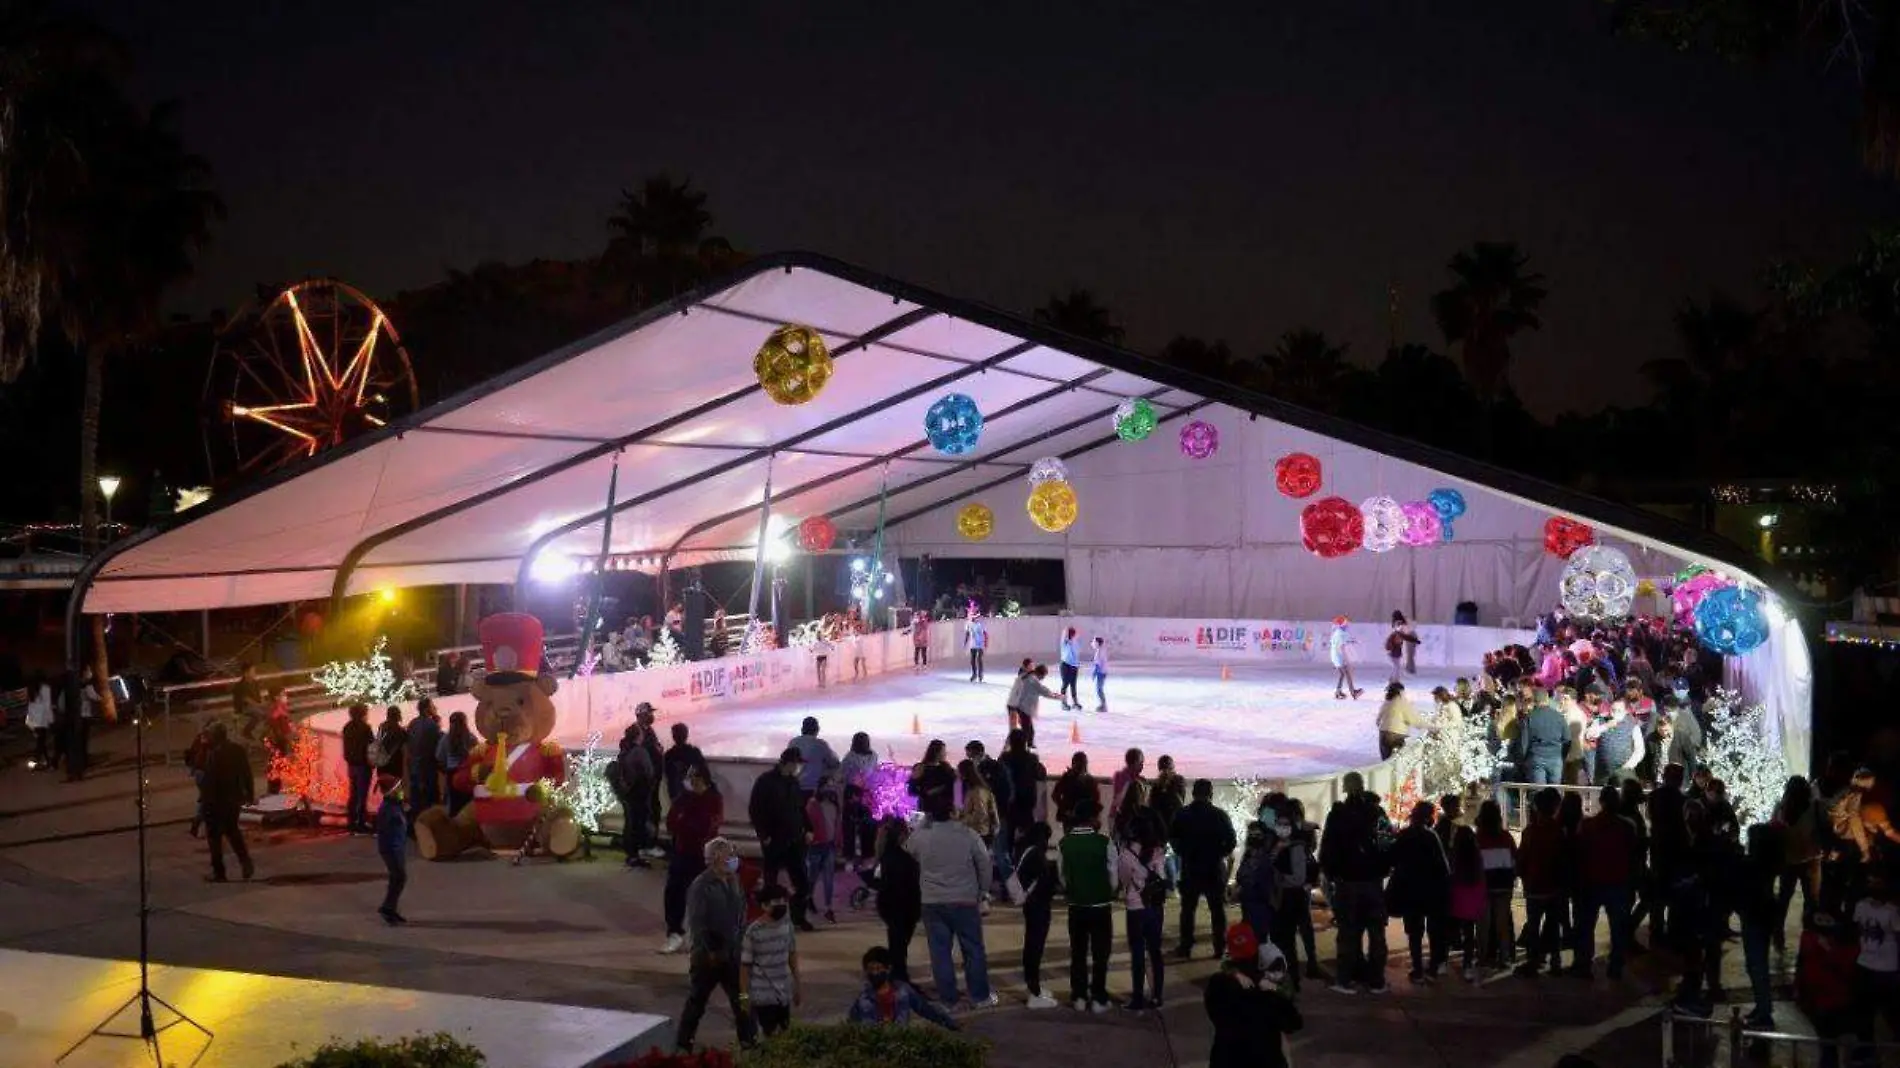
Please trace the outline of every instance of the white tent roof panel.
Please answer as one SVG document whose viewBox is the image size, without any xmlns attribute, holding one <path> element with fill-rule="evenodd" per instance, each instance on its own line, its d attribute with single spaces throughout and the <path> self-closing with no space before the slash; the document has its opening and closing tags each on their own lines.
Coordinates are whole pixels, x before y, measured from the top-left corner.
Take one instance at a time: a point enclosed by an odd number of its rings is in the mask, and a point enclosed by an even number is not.
<svg viewBox="0 0 1900 1068">
<path fill-rule="evenodd" d="M 670 553 L 676 565 L 753 544 L 767 454 L 772 454 L 775 506 L 793 520 L 823 511 L 845 527 L 875 523 L 880 482 L 890 470 L 885 515 L 896 521 L 891 540 L 922 551 L 1062 556 L 1080 546 L 1126 549 L 1293 544 L 1299 505 L 1271 492 L 1271 464 L 1278 452 L 1301 447 L 1328 463 L 1328 489 L 1355 501 L 1380 489 L 1403 498 L 1443 484 L 1490 496 L 1457 526 L 1460 540 L 1535 539 L 1544 516 L 1559 510 L 1663 547 L 1682 539 L 1698 547 L 1680 555 L 1716 560 L 1738 554 L 1654 519 L 1412 445 L 1114 350 L 814 256 L 793 254 L 757 260 L 734 281 L 690 294 L 351 443 L 110 548 L 83 583 L 85 611 L 223 607 L 419 583 L 509 581 L 537 551 L 597 553 L 609 470 L 620 452 L 613 550 Z M 827 334 L 838 369 L 822 396 L 805 406 L 777 406 L 756 387 L 751 357 L 769 332 L 791 321 Z M 1034 530 L 1023 513 L 1023 467 L 1039 455 L 1075 455 L 1082 520 L 1061 537 Z M 988 418 L 981 446 L 969 457 L 945 458 L 921 442 L 928 406 L 950 391 L 973 395 Z M 1165 427 L 1144 443 L 1114 443 L 1107 412 L 1130 395 L 1155 397 Z M 1182 459 L 1174 438 L 1192 408 L 1222 429 L 1222 452 L 1207 462 Z M 988 501 L 999 519 L 992 541 L 976 547 L 954 537 L 954 509 L 969 498 Z M 1337 580 L 1377 562 L 1324 564 Z"/>
</svg>

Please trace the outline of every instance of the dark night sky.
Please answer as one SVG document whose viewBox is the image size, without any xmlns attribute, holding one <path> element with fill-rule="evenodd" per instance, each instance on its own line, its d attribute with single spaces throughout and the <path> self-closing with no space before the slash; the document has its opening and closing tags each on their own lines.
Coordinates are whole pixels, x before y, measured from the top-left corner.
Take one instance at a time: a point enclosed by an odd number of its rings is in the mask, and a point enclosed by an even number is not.
<svg viewBox="0 0 1900 1068">
<path fill-rule="evenodd" d="M 719 229 L 749 251 L 806 247 L 1020 312 L 1067 285 L 1089 285 L 1123 318 L 1135 347 L 1155 347 L 1177 332 L 1224 338 L 1251 354 L 1289 327 L 1310 323 L 1348 341 L 1369 362 L 1385 345 L 1387 280 L 1402 285 L 1401 337 L 1437 340 L 1426 302 L 1451 251 L 1478 238 L 1517 239 L 1551 281 L 1543 334 L 1519 346 L 1514 382 L 1539 413 L 1642 396 L 1635 367 L 1673 347 L 1668 315 L 1681 299 L 1721 287 L 1749 294 L 1761 265 L 1777 255 L 1842 256 L 1867 226 L 1894 217 L 1896 187 L 1860 172 L 1853 140 L 1854 88 L 1801 69 L 1756 70 L 1611 37 L 1598 0 L 1340 0 L 1258 3 L 927 5 L 675 4 L 565 0 L 456 3 L 94 0 L 87 6 L 134 45 L 142 92 L 183 101 L 188 139 L 213 162 L 231 214 L 181 307 L 237 306 L 255 283 L 329 271 L 380 293 L 436 280 L 445 266 L 596 252 L 618 189 L 657 169 L 689 174 L 710 193 Z"/>
</svg>

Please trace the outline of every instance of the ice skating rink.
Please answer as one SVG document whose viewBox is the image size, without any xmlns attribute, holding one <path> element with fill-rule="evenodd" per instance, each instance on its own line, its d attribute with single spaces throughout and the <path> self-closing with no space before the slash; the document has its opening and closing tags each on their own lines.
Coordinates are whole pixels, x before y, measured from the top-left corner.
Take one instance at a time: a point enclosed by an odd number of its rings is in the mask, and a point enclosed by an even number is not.
<svg viewBox="0 0 1900 1068">
<path fill-rule="evenodd" d="M 1169 753 L 1187 778 L 1296 778 L 1374 764 L 1378 759 L 1375 719 L 1386 680 L 1386 664 L 1355 666 L 1356 680 L 1365 693 L 1359 700 L 1335 700 L 1332 668 L 1235 665 L 1225 681 L 1217 663 L 1121 660 L 1107 682 L 1108 711 L 1063 712 L 1058 701 L 1043 699 L 1037 723 L 1037 749 L 1053 776 L 1078 748 L 1088 752 L 1092 771 L 1105 775 L 1120 767 L 1127 748 L 1143 748 L 1151 774 L 1157 757 Z M 1017 661 L 999 659 L 991 662 L 983 684 L 969 682 L 967 663 L 936 664 L 924 675 L 901 670 L 857 683 L 832 681 L 831 686 L 717 709 L 697 709 L 686 703 L 658 709 L 662 733 L 673 720 L 689 723 L 693 741 L 710 756 L 776 758 L 808 714 L 820 718 L 822 735 L 842 754 L 855 731 L 866 731 L 879 755 L 914 763 L 932 738 L 945 740 L 956 759 L 969 739 L 980 739 L 996 754 L 1007 730 L 1006 697 Z M 1431 689 L 1476 669 L 1422 669 L 1406 679 L 1409 697 L 1429 711 Z M 1096 703 L 1086 663 L 1080 683 L 1088 709 Z M 1081 731 L 1081 745 L 1070 744 L 1071 723 Z M 1052 669 L 1048 688 L 1060 689 Z"/>
</svg>

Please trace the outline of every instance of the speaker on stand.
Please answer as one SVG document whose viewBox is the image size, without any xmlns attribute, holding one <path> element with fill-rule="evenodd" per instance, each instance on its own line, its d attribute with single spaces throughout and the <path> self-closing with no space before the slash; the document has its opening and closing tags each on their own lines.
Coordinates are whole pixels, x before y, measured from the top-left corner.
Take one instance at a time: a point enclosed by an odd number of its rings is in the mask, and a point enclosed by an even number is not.
<svg viewBox="0 0 1900 1068">
<path fill-rule="evenodd" d="M 685 658 L 690 661 L 696 661 L 704 658 L 706 645 L 706 622 L 711 614 L 710 608 L 711 600 L 703 586 L 699 570 L 695 568 L 688 572 L 688 584 L 682 595 L 683 631 L 680 641 Z"/>
</svg>

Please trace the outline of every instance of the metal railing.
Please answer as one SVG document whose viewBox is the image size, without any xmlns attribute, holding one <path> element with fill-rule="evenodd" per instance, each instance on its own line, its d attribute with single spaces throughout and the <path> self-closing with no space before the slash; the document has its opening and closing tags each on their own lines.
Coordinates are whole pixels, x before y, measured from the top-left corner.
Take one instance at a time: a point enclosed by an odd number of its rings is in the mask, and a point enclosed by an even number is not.
<svg viewBox="0 0 1900 1068">
<path fill-rule="evenodd" d="M 168 684 L 151 687 L 158 701 L 161 748 L 166 766 L 173 762 L 172 725 L 175 706 L 182 706 L 192 713 L 226 714 L 233 710 L 230 690 L 239 680 L 236 675 L 176 684 Z M 312 700 L 323 696 L 323 688 L 311 680 L 312 669 L 257 673 L 255 677 L 265 691 L 278 686 L 285 690 L 294 711 L 310 711 L 331 706 L 327 699 Z"/>
<path fill-rule="evenodd" d="M 1532 801 L 1537 794 L 1546 789 L 1555 789 L 1561 794 L 1576 794 L 1581 795 L 1584 815 L 1588 818 L 1599 811 L 1602 786 L 1589 786 L 1501 782 L 1495 784 L 1509 830 L 1519 832 L 1528 824 L 1532 810 Z"/>
<path fill-rule="evenodd" d="M 1819 1068 L 1830 1048 L 1836 1055 L 1833 1062 L 1843 1068 L 1857 1064 L 1889 1066 L 1900 1065 L 1900 1043 L 1870 1043 L 1748 1028 L 1739 1009 L 1732 1009 L 1728 1020 L 1684 1016 L 1667 1009 L 1661 1014 L 1663 1068 Z"/>
</svg>

